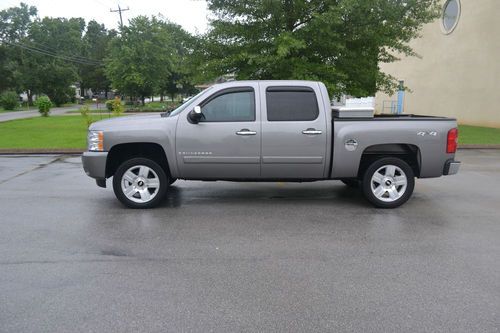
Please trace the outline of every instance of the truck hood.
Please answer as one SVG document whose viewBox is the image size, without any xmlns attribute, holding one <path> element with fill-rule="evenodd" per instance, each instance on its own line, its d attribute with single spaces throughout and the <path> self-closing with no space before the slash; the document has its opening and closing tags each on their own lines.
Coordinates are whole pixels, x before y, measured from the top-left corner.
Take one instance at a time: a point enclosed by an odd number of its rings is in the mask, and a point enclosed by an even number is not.
<svg viewBox="0 0 500 333">
<path fill-rule="evenodd" d="M 146 127 L 151 126 L 151 122 L 154 122 L 156 119 L 159 123 L 163 119 L 168 119 L 166 118 L 162 118 L 160 113 L 156 114 L 142 115 L 132 115 L 120 117 L 111 118 L 95 122 L 89 128 L 89 130 L 108 131 L 120 130 L 129 128 L 134 129 L 142 127 Z"/>
</svg>

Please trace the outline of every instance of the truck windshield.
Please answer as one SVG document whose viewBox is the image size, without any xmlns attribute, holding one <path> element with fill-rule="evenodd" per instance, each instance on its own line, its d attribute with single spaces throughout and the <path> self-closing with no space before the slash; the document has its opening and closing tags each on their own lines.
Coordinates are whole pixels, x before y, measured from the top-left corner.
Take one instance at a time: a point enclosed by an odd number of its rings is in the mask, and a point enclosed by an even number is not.
<svg viewBox="0 0 500 333">
<path fill-rule="evenodd" d="M 188 108 L 199 96 L 210 89 L 212 88 L 210 87 L 204 90 L 203 90 L 193 97 L 169 113 L 169 116 L 174 116 L 180 113 L 184 110 Z"/>
</svg>

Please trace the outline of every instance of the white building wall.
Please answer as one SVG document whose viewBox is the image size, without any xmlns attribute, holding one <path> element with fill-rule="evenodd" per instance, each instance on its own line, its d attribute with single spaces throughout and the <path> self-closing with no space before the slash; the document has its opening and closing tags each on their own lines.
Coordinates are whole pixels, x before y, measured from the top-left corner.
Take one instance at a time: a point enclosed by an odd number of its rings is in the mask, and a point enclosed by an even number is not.
<svg viewBox="0 0 500 333">
<path fill-rule="evenodd" d="M 410 57 L 394 63 L 380 65 L 383 71 L 405 81 L 405 85 L 413 91 L 405 93 L 404 108 L 405 113 L 437 115 L 456 117 L 460 123 L 496 127 L 500 127 L 500 18 L 500 0 L 460 0 L 461 12 L 457 27 L 449 34 L 443 33 L 440 19 L 425 26 L 422 31 L 422 37 L 411 42 L 411 46 L 423 58 Z M 376 99 L 376 110 L 381 113 L 383 100 L 395 100 L 397 95 L 389 96 L 379 92 Z"/>
</svg>

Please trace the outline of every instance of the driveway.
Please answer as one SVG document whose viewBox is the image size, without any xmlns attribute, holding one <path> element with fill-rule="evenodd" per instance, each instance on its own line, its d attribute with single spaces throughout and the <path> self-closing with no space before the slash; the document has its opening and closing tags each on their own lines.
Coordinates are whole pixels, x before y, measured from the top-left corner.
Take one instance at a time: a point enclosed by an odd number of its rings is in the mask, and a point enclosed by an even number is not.
<svg viewBox="0 0 500 333">
<path fill-rule="evenodd" d="M 418 180 L 413 198 L 397 210 L 379 210 L 367 205 L 359 193 L 335 181 L 297 184 L 285 183 L 176 182 L 161 208 L 150 210 L 126 210 L 115 200 L 111 189 L 100 189 L 83 173 L 79 158 L 70 156 L 0 157 L 0 332 L 7 332 L 136 332 L 229 332 L 252 331 L 311 332 L 499 332 L 500 325 L 500 150 L 495 150 L 459 151 L 459 158 L 465 163 L 459 175 L 437 179 Z"/>
</svg>

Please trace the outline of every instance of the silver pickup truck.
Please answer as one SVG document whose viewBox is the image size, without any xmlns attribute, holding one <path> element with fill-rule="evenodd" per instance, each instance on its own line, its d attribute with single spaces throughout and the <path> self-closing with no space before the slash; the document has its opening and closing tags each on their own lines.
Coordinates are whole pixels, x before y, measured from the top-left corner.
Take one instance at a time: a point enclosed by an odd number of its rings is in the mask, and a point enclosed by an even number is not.
<svg viewBox="0 0 500 333">
<path fill-rule="evenodd" d="M 367 200 L 377 207 L 394 208 L 406 202 L 413 192 L 415 177 L 428 178 L 456 174 L 461 163 L 454 160 L 458 136 L 456 119 L 409 115 L 378 115 L 366 117 L 338 117 L 333 113 L 326 87 L 322 82 L 300 81 L 234 81 L 213 86 L 203 91 L 170 113 L 151 115 L 122 117 L 97 122 L 91 125 L 88 134 L 88 150 L 82 156 L 84 171 L 102 187 L 106 187 L 106 178 L 113 177 L 113 187 L 116 197 L 126 206 L 134 208 L 146 208 L 158 205 L 168 191 L 169 186 L 177 179 L 213 181 L 218 180 L 243 181 L 289 181 L 302 182 L 334 179 L 343 181 L 348 186 L 359 186 Z"/>
</svg>

